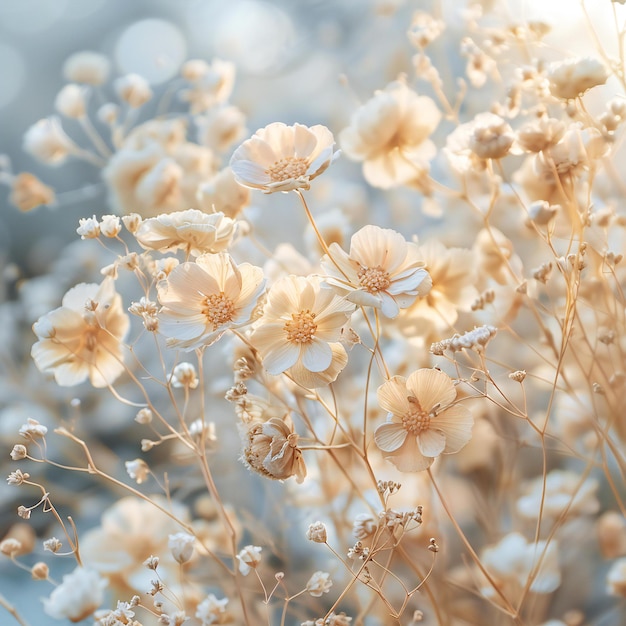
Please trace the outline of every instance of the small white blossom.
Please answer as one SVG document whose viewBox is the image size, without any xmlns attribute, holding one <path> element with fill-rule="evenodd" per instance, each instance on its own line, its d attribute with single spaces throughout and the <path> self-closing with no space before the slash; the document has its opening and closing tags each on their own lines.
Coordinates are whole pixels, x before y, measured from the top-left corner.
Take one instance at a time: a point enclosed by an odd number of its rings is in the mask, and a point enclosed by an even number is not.
<svg viewBox="0 0 626 626">
<path fill-rule="evenodd" d="M 252 569 L 256 569 L 260 563 L 261 559 L 261 554 L 262 548 L 258 546 L 248 545 L 236 556 L 239 561 L 239 570 L 245 577 Z"/>
<path fill-rule="evenodd" d="M 194 536 L 184 532 L 181 532 L 169 535 L 168 546 L 175 560 L 179 563 L 184 563 L 190 560 L 193 553 L 195 542 L 195 538 Z"/>
<path fill-rule="evenodd" d="M 95 215 L 90 218 L 79 218 L 79 226 L 76 230 L 77 234 L 81 235 L 81 239 L 91 239 L 98 238 L 100 234 L 100 225 Z"/>
</svg>

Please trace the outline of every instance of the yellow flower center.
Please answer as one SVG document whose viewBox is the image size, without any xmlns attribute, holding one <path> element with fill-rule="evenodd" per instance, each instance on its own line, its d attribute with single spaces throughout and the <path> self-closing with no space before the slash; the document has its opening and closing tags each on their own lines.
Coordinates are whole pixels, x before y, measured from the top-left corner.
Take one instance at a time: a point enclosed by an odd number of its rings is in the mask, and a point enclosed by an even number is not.
<svg viewBox="0 0 626 626">
<path fill-rule="evenodd" d="M 208 321 L 212 325 L 214 330 L 226 323 L 232 321 L 235 311 L 234 303 L 222 292 L 218 294 L 211 294 L 205 297 L 205 306 L 202 310 Z"/>
<path fill-rule="evenodd" d="M 308 167 L 308 163 L 305 158 L 292 156 L 280 159 L 265 171 L 269 175 L 273 182 L 282 182 L 287 180 L 300 178 L 306 174 Z"/>
<path fill-rule="evenodd" d="M 299 344 L 311 342 L 318 326 L 314 323 L 315 315 L 307 309 L 300 312 L 292 314 L 292 319 L 285 324 L 284 331 L 286 332 L 288 341 Z"/>
<path fill-rule="evenodd" d="M 357 275 L 360 283 L 369 293 L 375 293 L 386 290 L 389 286 L 391 282 L 389 273 L 385 271 L 382 267 L 377 266 L 372 268 L 365 267 L 361 267 Z"/>
<path fill-rule="evenodd" d="M 428 429 L 430 424 L 430 416 L 422 407 L 418 400 L 413 396 L 409 396 L 408 399 L 410 407 L 409 412 L 402 416 L 402 425 L 408 433 L 416 435 Z"/>
</svg>

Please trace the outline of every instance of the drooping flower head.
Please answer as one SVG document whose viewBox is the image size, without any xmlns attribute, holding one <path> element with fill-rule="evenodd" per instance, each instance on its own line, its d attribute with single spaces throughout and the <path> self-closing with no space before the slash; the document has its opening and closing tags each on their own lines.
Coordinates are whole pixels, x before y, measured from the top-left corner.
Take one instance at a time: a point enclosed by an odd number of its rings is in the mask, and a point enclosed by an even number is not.
<svg viewBox="0 0 626 626">
<path fill-rule="evenodd" d="M 323 173 L 335 158 L 333 134 L 324 126 L 320 125 L 309 127 L 299 124 L 288 126 L 283 123 L 275 122 L 256 132 L 254 136 L 242 143 L 231 157 L 230 166 L 237 181 L 241 185 L 269 193 L 310 188 L 310 181 Z"/>
<path fill-rule="evenodd" d="M 169 345 L 189 350 L 212 344 L 220 338 L 226 330 L 243 326 L 249 323 L 259 298 L 263 292 L 265 283 L 262 270 L 247 263 L 237 265 L 227 253 L 201 255 L 193 262 L 186 262 L 175 267 L 166 278 L 158 284 L 158 298 L 163 307 L 159 315 L 159 331 L 168 338 Z"/>
<path fill-rule="evenodd" d="M 380 407 L 388 412 L 387 422 L 377 427 L 374 436 L 375 442 L 384 454 L 401 472 L 412 472 L 427 469 L 438 455 L 458 452 L 470 440 L 473 418 L 469 410 L 458 404 L 453 404 L 457 394 L 451 379 L 441 370 L 423 368 L 413 372 L 407 379 L 396 375 L 378 388 L 378 399 Z"/>
<path fill-rule="evenodd" d="M 79 284 L 67 292 L 62 301 L 62 306 L 41 317 L 34 325 L 33 329 L 39 340 L 33 345 L 31 353 L 37 367 L 43 372 L 53 372 L 57 383 L 62 386 L 73 386 L 89 378 L 94 387 L 104 387 L 113 383 L 124 370 L 121 343 L 129 328 L 129 318 L 123 311 L 121 297 L 116 292 L 113 280 L 108 278 L 100 284 Z"/>
<path fill-rule="evenodd" d="M 272 375 L 278 375 L 298 364 L 311 372 L 322 372 L 328 369 L 335 358 L 332 348 L 335 344 L 345 352 L 339 343 L 342 328 L 346 323 L 354 309 L 354 305 L 339 297 L 332 290 L 322 288 L 318 279 L 314 277 L 303 277 L 290 275 L 279 280 L 273 285 L 268 294 L 268 301 L 261 319 L 251 338 L 252 343 L 261 355 L 265 369 Z"/>
<path fill-rule="evenodd" d="M 381 310 L 386 317 L 393 318 L 397 316 L 401 308 L 409 307 L 420 296 L 427 295 L 432 283 L 424 262 L 420 258 L 417 245 L 406 241 L 403 236 L 395 231 L 371 225 L 367 225 L 352 236 L 349 255 L 335 243 L 330 246 L 334 263 L 325 255 L 322 265 L 329 276 L 326 281 L 338 290 L 347 292 L 345 298 L 361 306 L 372 306 Z"/>
</svg>

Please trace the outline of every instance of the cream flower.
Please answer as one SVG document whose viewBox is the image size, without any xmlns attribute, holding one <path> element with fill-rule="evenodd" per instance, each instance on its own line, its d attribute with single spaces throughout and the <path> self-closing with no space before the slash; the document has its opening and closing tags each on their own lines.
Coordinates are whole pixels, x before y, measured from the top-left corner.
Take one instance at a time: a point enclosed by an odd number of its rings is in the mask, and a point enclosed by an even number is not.
<svg viewBox="0 0 626 626">
<path fill-rule="evenodd" d="M 110 66 L 109 60 L 104 55 L 89 51 L 81 51 L 70 56 L 65 62 L 63 66 L 63 74 L 66 79 L 73 82 L 95 85 L 103 84 L 107 79 L 109 74 Z"/>
<path fill-rule="evenodd" d="M 436 154 L 435 144 L 428 139 L 439 124 L 442 115 L 432 100 L 425 96 L 419 96 L 400 80 L 391 83 L 356 111 L 349 127 L 342 131 L 340 137 L 341 147 L 349 158 L 363 162 L 363 175 L 370 185 L 385 189 L 400 185 L 418 184 L 429 170 L 429 162 Z"/>
<path fill-rule="evenodd" d="M 337 296 L 330 290 L 321 288 L 319 280 L 291 275 L 277 281 L 270 290 L 263 316 L 251 338 L 252 343 L 261 355 L 265 369 L 272 375 L 279 375 L 298 363 L 311 372 L 321 372 L 329 368 L 333 360 L 332 343 L 338 343 L 341 337 L 341 330 L 348 320 L 354 308 L 352 304 Z"/>
<path fill-rule="evenodd" d="M 172 574 L 172 580 L 178 575 L 179 567 L 169 548 L 169 536 L 180 532 L 180 525 L 166 514 L 157 509 L 153 503 L 131 496 L 122 498 L 104 512 L 100 526 L 92 529 L 81 536 L 81 555 L 86 563 L 109 579 L 112 586 L 117 590 L 126 592 L 130 590 L 145 592 L 149 587 L 153 573 L 145 567 L 144 562 L 153 555 L 159 557 L 161 575 Z M 162 496 L 150 496 L 152 501 L 172 513 L 174 518 L 186 523 L 189 517 L 186 508 L 177 502 L 169 502 Z"/>
<path fill-rule="evenodd" d="M 262 548 L 258 546 L 249 545 L 240 551 L 236 558 L 239 560 L 239 571 L 245 576 L 253 569 L 257 568 L 261 561 L 261 556 Z"/>
<path fill-rule="evenodd" d="M 288 126 L 277 121 L 259 130 L 249 139 L 236 149 L 230 160 L 230 166 L 236 179 L 241 185 L 269 193 L 299 189 L 309 189 L 311 180 L 323 173 L 335 158 L 333 134 L 324 126 L 320 125 L 309 127 L 299 124 Z"/>
<path fill-rule="evenodd" d="M 74 623 L 84 620 L 96 610 L 104 600 L 104 589 L 108 582 L 101 578 L 96 571 L 77 566 L 71 573 L 64 575 L 62 583 L 56 587 L 49 597 L 43 600 L 45 613 L 55 619 L 68 619 Z"/>
<path fill-rule="evenodd" d="M 500 586 L 508 585 L 523 589 L 526 585 L 530 576 L 534 572 L 533 580 L 529 587 L 530 591 L 537 593 L 550 593 L 559 587 L 561 580 L 558 559 L 558 545 L 554 540 L 548 544 L 544 541 L 529 543 L 521 534 L 514 532 L 505 536 L 499 543 L 484 550 L 481 555 L 481 562 Z M 481 592 L 488 597 L 494 596 L 496 592 L 490 584 L 486 583 L 481 586 Z"/>
<path fill-rule="evenodd" d="M 306 468 L 301 451 L 297 446 L 298 436 L 286 422 L 276 416 L 263 423 L 254 423 L 248 427 L 244 435 L 245 445 L 242 458 L 249 468 L 268 478 L 276 480 L 283 480 L 295 475 L 297 483 L 302 483 L 306 475 Z"/>
<path fill-rule="evenodd" d="M 238 328 L 250 323 L 253 312 L 264 289 L 263 270 L 247 263 L 237 265 L 227 253 L 201 255 L 195 262 L 182 263 L 174 268 L 165 280 L 158 284 L 158 298 L 163 307 L 159 315 L 160 322 L 159 331 L 168 338 L 168 345 L 190 350 L 215 343 L 229 328 Z"/>
<path fill-rule="evenodd" d="M 572 58 L 552 63 L 548 69 L 548 76 L 552 95 L 564 99 L 571 99 L 583 95 L 588 89 L 605 83 L 609 76 L 608 72 L 604 64 L 598 60 L 590 57 L 584 58 Z"/>
<path fill-rule="evenodd" d="M 210 214 L 194 209 L 159 215 L 154 218 L 147 219 L 142 222 L 135 234 L 136 239 L 143 248 L 165 252 L 169 252 L 179 249 L 185 250 L 190 254 L 197 256 L 208 252 L 215 253 L 226 250 L 231 243 L 235 230 L 235 222 L 220 212 Z"/>
<path fill-rule="evenodd" d="M 235 179 L 230 167 L 226 167 L 219 172 L 210 180 L 200 186 L 197 195 L 199 208 L 209 213 L 218 211 L 233 219 L 237 217 L 244 207 L 248 205 L 250 201 L 250 190 L 238 184 Z"/>
<path fill-rule="evenodd" d="M 28 129 L 23 138 L 23 146 L 24 150 L 39 160 L 49 165 L 57 166 L 64 162 L 68 155 L 76 152 L 79 149 L 65 132 L 58 118 L 54 116 L 40 120 Z"/>
<path fill-rule="evenodd" d="M 113 280 L 108 278 L 100 284 L 79 284 L 66 293 L 62 301 L 62 306 L 41 317 L 32 327 L 39 340 L 33 345 L 31 354 L 38 368 L 43 372 L 53 372 L 57 383 L 62 386 L 73 386 L 89 378 L 94 387 L 102 387 L 112 384 L 124 370 L 121 343 L 129 327 L 129 318 L 123 311 L 121 297 L 116 293 Z"/>
<path fill-rule="evenodd" d="M 387 422 L 376 429 L 374 439 L 386 458 L 392 462 L 401 472 L 412 472 L 427 469 L 440 454 L 456 453 L 470 440 L 473 419 L 469 410 L 455 402 L 456 391 L 451 379 L 442 371 L 434 369 L 418 369 L 407 378 L 398 376 L 391 378 L 378 388 L 378 400 L 381 408 L 389 412 Z"/>
<path fill-rule="evenodd" d="M 52 205 L 55 201 L 55 194 L 53 189 L 42 182 L 35 176 L 28 172 L 23 172 L 16 175 L 12 181 L 11 186 L 11 193 L 9 201 L 17 207 L 21 211 L 26 212 L 43 205 Z"/>
<path fill-rule="evenodd" d="M 182 119 L 169 120 L 151 120 L 135 128 L 124 140 L 117 152 L 112 156 L 103 172 L 103 177 L 108 184 L 112 203 L 122 213 L 136 212 L 146 217 L 174 211 L 182 211 L 195 204 L 200 184 L 211 178 L 216 172 L 216 159 L 212 151 L 202 146 L 186 141 L 186 125 Z"/>
<path fill-rule="evenodd" d="M 355 304 L 379 308 L 386 317 L 393 318 L 397 316 L 401 308 L 409 307 L 419 297 L 427 294 L 432 284 L 424 263 L 420 258 L 417 245 L 406 241 L 402 235 L 390 229 L 384 229 L 371 225 L 367 225 L 352 236 L 349 255 L 345 253 L 336 243 L 331 244 L 330 249 L 334 261 L 325 256 L 322 265 L 328 275 L 327 282 L 341 291 L 347 291 L 346 298 Z"/>
<path fill-rule="evenodd" d="M 424 333 L 420 329 L 428 330 L 434 328 L 444 332 L 457 321 L 459 311 L 469 311 L 472 304 L 479 294 L 474 284 L 476 280 L 476 263 L 474 254 L 471 250 L 458 248 L 447 248 L 441 243 L 435 240 L 431 240 L 419 248 L 418 254 L 424 261 L 432 282 L 432 287 L 425 297 L 417 300 L 398 317 L 398 326 L 406 336 Z"/>
</svg>

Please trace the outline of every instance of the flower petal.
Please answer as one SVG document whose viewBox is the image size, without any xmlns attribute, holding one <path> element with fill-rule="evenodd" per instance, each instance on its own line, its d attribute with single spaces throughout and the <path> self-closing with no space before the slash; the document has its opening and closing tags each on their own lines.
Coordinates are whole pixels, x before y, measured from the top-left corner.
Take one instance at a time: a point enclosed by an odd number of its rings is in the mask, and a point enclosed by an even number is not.
<svg viewBox="0 0 626 626">
<path fill-rule="evenodd" d="M 423 455 L 429 457 L 436 457 L 443 452 L 446 444 L 446 436 L 440 431 L 438 431 L 433 428 L 429 428 L 421 433 L 417 436 L 418 447 Z"/>
<path fill-rule="evenodd" d="M 401 425 L 396 423 L 388 422 L 377 427 L 374 434 L 374 439 L 377 446 L 384 452 L 393 452 L 403 445 L 407 437 L 407 430 Z"/>
</svg>

